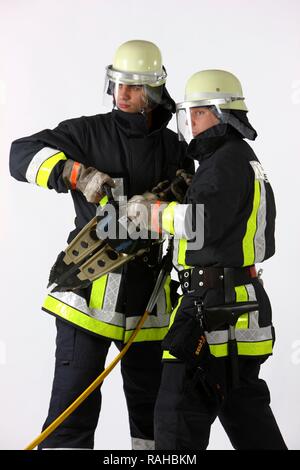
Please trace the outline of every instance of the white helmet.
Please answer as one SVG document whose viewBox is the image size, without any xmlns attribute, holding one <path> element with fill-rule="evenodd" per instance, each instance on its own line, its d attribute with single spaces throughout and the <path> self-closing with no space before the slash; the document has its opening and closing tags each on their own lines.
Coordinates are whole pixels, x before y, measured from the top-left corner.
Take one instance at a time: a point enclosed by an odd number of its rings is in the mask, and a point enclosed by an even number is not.
<svg viewBox="0 0 300 470">
<path fill-rule="evenodd" d="M 187 82 L 185 90 L 185 101 L 181 102 L 176 105 L 176 113 L 179 139 L 189 141 L 193 138 L 191 124 L 190 112 L 191 108 L 207 107 L 211 109 L 221 122 L 228 122 L 236 128 L 243 134 L 244 126 L 238 119 L 234 117 L 235 112 L 244 111 L 244 115 L 248 110 L 244 100 L 242 88 L 240 82 L 234 74 L 223 70 L 204 70 L 196 73 L 191 76 Z"/>
<path fill-rule="evenodd" d="M 114 57 L 113 64 L 106 67 L 106 76 L 104 94 L 105 103 L 111 107 L 116 107 L 118 90 L 120 85 L 135 86 L 143 87 L 143 92 L 146 108 L 150 102 L 157 104 L 160 102 L 162 91 L 162 86 L 166 81 L 167 74 L 162 64 L 162 58 L 159 48 L 151 42 L 142 40 L 132 40 L 124 43 L 117 49 Z"/>
</svg>

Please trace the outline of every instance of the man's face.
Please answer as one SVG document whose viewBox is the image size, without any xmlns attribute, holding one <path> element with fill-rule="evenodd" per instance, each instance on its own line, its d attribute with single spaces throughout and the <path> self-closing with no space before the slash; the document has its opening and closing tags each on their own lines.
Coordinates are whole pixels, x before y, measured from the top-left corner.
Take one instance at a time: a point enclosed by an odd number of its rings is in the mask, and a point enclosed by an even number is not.
<svg viewBox="0 0 300 470">
<path fill-rule="evenodd" d="M 218 124 L 220 121 L 211 110 L 205 107 L 199 107 L 197 108 L 191 108 L 190 111 L 193 138 L 197 136 L 197 135 Z"/>
<path fill-rule="evenodd" d="M 137 113 L 144 109 L 146 105 L 145 100 L 144 85 L 129 85 L 118 83 L 117 93 L 115 93 L 115 99 L 117 108 L 125 112 L 130 113 Z"/>
</svg>

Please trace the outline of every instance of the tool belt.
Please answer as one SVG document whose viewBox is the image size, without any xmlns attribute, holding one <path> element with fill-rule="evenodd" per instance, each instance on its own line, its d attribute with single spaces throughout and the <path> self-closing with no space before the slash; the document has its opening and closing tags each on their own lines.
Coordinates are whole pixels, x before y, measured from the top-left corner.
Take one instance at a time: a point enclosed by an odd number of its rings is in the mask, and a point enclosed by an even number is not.
<svg viewBox="0 0 300 470">
<path fill-rule="evenodd" d="M 257 274 L 255 265 L 237 268 L 209 267 L 199 267 L 199 266 L 184 270 L 179 272 L 179 279 L 182 288 L 183 294 L 192 293 L 190 292 L 196 293 L 208 288 L 217 289 L 225 289 L 226 278 L 230 277 L 231 281 L 232 287 L 248 283 L 250 278 L 257 278 Z"/>
</svg>

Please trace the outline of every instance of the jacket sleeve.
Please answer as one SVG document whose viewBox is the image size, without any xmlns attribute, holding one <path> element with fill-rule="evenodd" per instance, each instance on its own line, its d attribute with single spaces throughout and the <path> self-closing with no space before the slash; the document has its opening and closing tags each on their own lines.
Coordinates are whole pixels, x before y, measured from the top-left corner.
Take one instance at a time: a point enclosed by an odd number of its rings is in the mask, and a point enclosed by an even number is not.
<svg viewBox="0 0 300 470">
<path fill-rule="evenodd" d="M 231 155 L 223 155 L 216 159 L 216 162 L 202 175 L 201 180 L 197 178 L 197 172 L 192 182 L 189 192 L 189 204 L 180 204 L 176 202 L 172 202 L 163 210 L 162 219 L 162 226 L 163 230 L 174 235 L 175 237 L 190 240 L 194 238 L 196 233 L 203 233 L 203 238 L 204 246 L 218 241 L 233 227 L 237 219 L 241 214 L 251 190 L 251 178 L 253 179 L 248 162 L 239 155 L 235 156 Z"/>
<path fill-rule="evenodd" d="M 68 190 L 62 178 L 62 174 L 65 161 L 69 158 L 84 164 L 85 156 L 84 148 L 85 146 L 85 118 L 79 118 L 62 122 L 53 130 L 47 129 L 28 137 L 25 137 L 14 141 L 11 146 L 10 157 L 10 172 L 13 177 L 20 181 L 36 184 L 45 188 L 56 190 L 58 192 L 67 192 Z"/>
</svg>

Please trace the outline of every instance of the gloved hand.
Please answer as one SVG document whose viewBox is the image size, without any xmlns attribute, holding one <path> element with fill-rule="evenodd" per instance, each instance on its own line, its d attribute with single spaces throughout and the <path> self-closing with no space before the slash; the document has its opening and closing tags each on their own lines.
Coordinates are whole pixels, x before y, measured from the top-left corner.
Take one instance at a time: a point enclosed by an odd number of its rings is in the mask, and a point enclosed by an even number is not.
<svg viewBox="0 0 300 470">
<path fill-rule="evenodd" d="M 176 173 L 176 177 L 170 184 L 169 180 L 165 180 L 161 182 L 155 187 L 153 188 L 151 192 L 157 194 L 160 200 L 169 201 L 175 200 L 182 203 L 186 192 L 188 188 L 191 183 L 193 176 L 182 169 L 178 169 Z"/>
<path fill-rule="evenodd" d="M 127 208 L 127 215 L 130 220 L 137 226 L 141 229 L 152 231 L 161 234 L 161 215 L 162 211 L 166 208 L 167 204 L 162 202 L 157 199 L 153 200 L 146 199 L 144 195 L 135 195 L 128 201 Z"/>
<path fill-rule="evenodd" d="M 170 200 L 170 192 L 171 188 L 169 187 L 171 186 L 169 180 L 165 180 L 161 182 L 160 182 L 151 190 L 151 194 L 157 195 L 158 198 L 163 201 Z"/>
<path fill-rule="evenodd" d="M 92 167 L 87 167 L 82 164 L 69 159 L 68 159 L 64 165 L 63 176 L 65 183 L 69 189 L 81 191 L 88 202 L 97 204 L 105 194 L 104 190 L 102 188 L 105 183 L 111 187 L 115 187 L 115 184 L 112 178 L 108 175 Z"/>
</svg>

